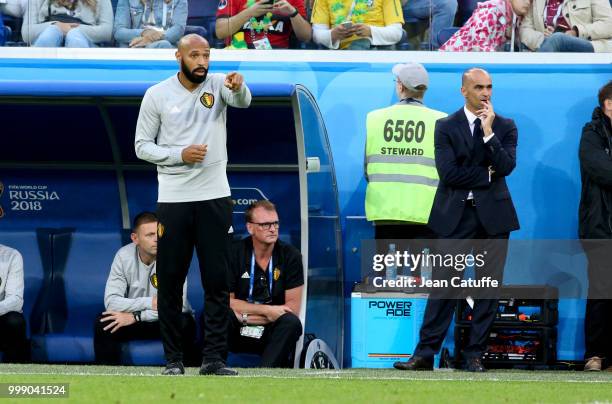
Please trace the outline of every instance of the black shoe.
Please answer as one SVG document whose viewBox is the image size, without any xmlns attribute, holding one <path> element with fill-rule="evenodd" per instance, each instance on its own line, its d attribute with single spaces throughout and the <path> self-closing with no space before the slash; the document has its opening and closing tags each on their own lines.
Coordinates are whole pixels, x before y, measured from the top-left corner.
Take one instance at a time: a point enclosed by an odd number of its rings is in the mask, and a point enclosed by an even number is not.
<svg viewBox="0 0 612 404">
<path fill-rule="evenodd" d="M 467 361 L 463 369 L 469 372 L 485 372 L 487 371 L 483 364 L 481 359 L 477 357 L 475 358 L 471 358 L 467 359 Z"/>
<path fill-rule="evenodd" d="M 184 366 L 183 366 L 182 362 L 171 362 L 166 365 L 166 367 L 162 373 L 162 375 L 183 375 L 185 372 Z"/>
<path fill-rule="evenodd" d="M 410 360 L 403 362 L 394 362 L 394 368 L 401 370 L 433 370 L 433 362 L 431 359 L 427 359 L 423 357 L 417 356 L 413 356 Z"/>
<path fill-rule="evenodd" d="M 200 375 L 208 375 L 229 376 L 234 376 L 238 374 L 238 372 L 232 369 L 228 368 L 224 362 L 220 361 L 215 361 L 213 362 L 209 362 L 207 363 L 203 362 L 199 372 Z"/>
</svg>

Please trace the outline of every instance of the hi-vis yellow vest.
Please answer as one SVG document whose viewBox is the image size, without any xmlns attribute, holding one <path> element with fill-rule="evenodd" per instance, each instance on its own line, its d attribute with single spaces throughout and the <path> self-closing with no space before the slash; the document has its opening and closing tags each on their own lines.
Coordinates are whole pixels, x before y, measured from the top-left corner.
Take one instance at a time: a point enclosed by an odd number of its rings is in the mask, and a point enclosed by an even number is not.
<svg viewBox="0 0 612 404">
<path fill-rule="evenodd" d="M 420 223 L 427 223 L 430 213 L 439 179 L 434 160 L 434 134 L 435 122 L 448 114 L 418 105 L 400 104 L 370 112 L 367 117 L 366 162 L 366 171 L 368 178 L 366 193 L 365 208 L 367 220 L 372 221 L 384 220 Z"/>
</svg>

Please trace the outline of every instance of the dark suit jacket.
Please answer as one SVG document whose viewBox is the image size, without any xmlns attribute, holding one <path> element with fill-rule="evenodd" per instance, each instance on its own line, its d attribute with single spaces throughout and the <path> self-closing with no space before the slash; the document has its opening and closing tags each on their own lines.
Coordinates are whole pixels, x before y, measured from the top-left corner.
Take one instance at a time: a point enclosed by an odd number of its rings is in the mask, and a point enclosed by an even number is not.
<svg viewBox="0 0 612 404">
<path fill-rule="evenodd" d="M 517 128 L 512 120 L 496 115 L 492 127 L 495 136 L 484 145 L 482 136 L 473 137 L 470 131 L 468 120 L 462 107 L 459 111 L 437 121 L 435 129 L 435 162 L 440 179 L 429 220 L 429 227 L 440 236 L 446 236 L 452 233 L 457 227 L 466 205 L 466 199 L 470 190 L 473 192 L 478 216 L 488 235 L 493 235 L 506 233 L 519 228 L 518 219 L 505 179 L 513 170 L 516 164 Z M 474 145 L 477 141 L 481 142 L 484 152 L 474 154 Z M 492 166 L 495 172 L 489 182 L 488 166 Z"/>
</svg>

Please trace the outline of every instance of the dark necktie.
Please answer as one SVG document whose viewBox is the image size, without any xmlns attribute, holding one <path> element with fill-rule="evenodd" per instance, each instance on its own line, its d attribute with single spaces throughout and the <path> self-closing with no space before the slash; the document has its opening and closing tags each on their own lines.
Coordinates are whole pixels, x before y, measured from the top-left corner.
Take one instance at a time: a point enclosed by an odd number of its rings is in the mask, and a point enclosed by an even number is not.
<svg viewBox="0 0 612 404">
<path fill-rule="evenodd" d="M 478 165 L 482 162 L 484 158 L 484 154 L 483 131 L 481 125 L 481 121 L 478 117 L 474 122 L 473 138 L 474 150 L 473 148 L 474 154 L 474 160 Z"/>
<path fill-rule="evenodd" d="M 481 122 L 480 118 L 476 118 L 474 122 L 474 125 L 473 136 L 476 141 L 478 135 L 479 136 L 482 137 L 482 131 Z"/>
</svg>

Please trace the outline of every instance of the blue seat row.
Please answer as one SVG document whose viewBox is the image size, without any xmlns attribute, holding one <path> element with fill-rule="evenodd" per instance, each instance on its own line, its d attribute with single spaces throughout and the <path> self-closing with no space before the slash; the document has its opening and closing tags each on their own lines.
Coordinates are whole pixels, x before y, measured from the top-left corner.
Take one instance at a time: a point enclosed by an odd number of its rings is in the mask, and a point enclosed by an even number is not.
<svg viewBox="0 0 612 404">
<path fill-rule="evenodd" d="M 28 326 L 28 335 L 32 341 L 32 361 L 46 363 L 92 363 L 95 359 L 93 344 L 94 320 L 104 309 L 103 301 L 105 285 L 115 252 L 125 243 L 127 237 L 118 232 L 94 230 L 80 231 L 73 229 L 39 229 L 35 231 L 0 231 L 0 242 L 18 250 L 24 258 L 25 283 L 23 312 Z M 161 341 L 133 341 L 123 345 L 122 362 L 127 365 L 160 365 L 165 363 Z M 204 303 L 204 298 L 197 261 L 194 253 L 188 276 L 188 298 L 196 313 L 196 320 L 200 319 Z M 227 362 L 234 366 L 253 366 L 259 363 L 258 357 L 251 355 L 230 355 Z M 290 236 L 282 235 L 282 239 L 290 242 Z"/>
</svg>

